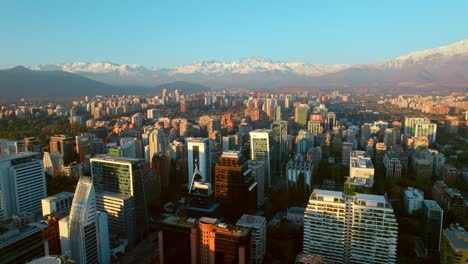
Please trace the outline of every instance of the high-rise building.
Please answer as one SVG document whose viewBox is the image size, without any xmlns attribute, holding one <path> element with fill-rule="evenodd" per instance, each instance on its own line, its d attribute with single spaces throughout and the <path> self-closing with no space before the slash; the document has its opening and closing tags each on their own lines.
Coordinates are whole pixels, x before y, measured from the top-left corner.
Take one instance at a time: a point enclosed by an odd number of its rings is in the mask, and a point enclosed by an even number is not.
<svg viewBox="0 0 468 264">
<path fill-rule="evenodd" d="M 437 203 L 433 200 L 424 200 L 422 204 L 422 215 L 423 237 L 423 241 L 426 249 L 433 252 L 440 251 L 440 245 L 442 232 L 443 216 L 444 212 Z"/>
<path fill-rule="evenodd" d="M 150 152 L 149 156 L 150 164 L 152 164 L 152 160 L 155 153 L 162 153 L 167 156 L 169 145 L 169 137 L 164 132 L 161 126 L 152 132 L 151 133 L 149 137 L 149 144 Z"/>
<path fill-rule="evenodd" d="M 42 207 L 42 215 L 45 216 L 53 214 L 61 215 L 66 214 L 68 214 L 70 211 L 74 194 L 70 192 L 61 192 L 51 196 L 42 199 L 41 201 Z"/>
<path fill-rule="evenodd" d="M 336 114 L 333 112 L 328 112 L 326 118 L 326 128 L 331 131 L 333 131 L 333 129 L 336 125 Z"/>
<path fill-rule="evenodd" d="M 468 233 L 461 226 L 455 225 L 443 230 L 442 235 L 440 258 L 440 264 L 466 264 L 468 259 Z"/>
<path fill-rule="evenodd" d="M 411 214 L 421 209 L 424 198 L 424 194 L 421 190 L 415 189 L 411 187 L 408 187 L 404 192 L 404 205 L 406 213 Z"/>
<path fill-rule="evenodd" d="M 61 247 L 63 253 L 69 253 L 71 258 L 77 263 L 81 264 L 90 263 L 110 263 L 109 234 L 108 236 L 107 214 L 96 211 L 96 197 L 94 187 L 90 178 L 85 177 L 80 179 L 77 185 L 69 217 L 64 218 L 59 221 L 60 234 L 61 238 Z"/>
<path fill-rule="evenodd" d="M 431 123 L 430 119 L 426 118 L 419 118 L 411 117 L 407 117 L 405 118 L 404 127 L 404 134 L 409 135 L 415 136 L 416 129 L 416 125 L 421 124 L 429 124 Z"/>
<path fill-rule="evenodd" d="M 275 162 L 275 169 L 278 170 L 283 171 L 281 170 L 283 163 L 287 157 L 286 144 L 288 132 L 288 125 L 287 121 L 274 121 L 271 125 L 271 129 L 273 132 L 274 155 L 273 159 Z"/>
<path fill-rule="evenodd" d="M 402 166 L 401 162 L 399 158 L 399 154 L 395 151 L 390 150 L 388 151 L 387 151 L 384 157 L 383 161 L 385 168 L 386 174 L 386 178 L 397 180 L 401 179 L 402 171 Z"/>
<path fill-rule="evenodd" d="M 212 165 L 211 156 L 211 150 L 210 139 L 206 138 L 187 138 L 187 146 L 188 156 L 187 154 L 188 162 L 188 176 L 189 180 L 188 183 L 192 183 L 192 177 L 196 166 L 201 174 L 208 183 L 212 183 L 211 172 Z"/>
<path fill-rule="evenodd" d="M 458 189 L 450 188 L 446 188 L 442 194 L 440 200 L 440 204 L 444 211 L 450 213 L 454 216 L 454 220 L 458 223 L 464 223 L 467 213 L 467 207 L 465 203 L 465 199 Z"/>
<path fill-rule="evenodd" d="M 350 156 L 351 152 L 353 149 L 353 144 L 349 142 L 343 142 L 342 145 L 341 155 L 342 157 L 342 165 L 348 167 L 350 164 Z"/>
<path fill-rule="evenodd" d="M 199 219 L 191 218 L 181 218 L 173 216 L 169 216 L 161 222 L 161 229 L 158 234 L 159 250 L 159 263 L 199 263 L 203 264 L 214 263 L 249 263 L 251 259 L 250 249 L 251 245 L 250 229 L 244 227 L 229 225 L 220 222 L 215 218 L 203 217 Z"/>
<path fill-rule="evenodd" d="M 265 129 L 258 129 L 250 132 L 250 150 L 251 160 L 264 162 L 266 171 L 264 181 L 265 190 L 269 189 L 271 185 L 271 179 L 272 175 L 271 170 L 271 165 L 273 156 L 273 152 L 274 148 L 272 142 L 273 144 L 273 131 Z"/>
<path fill-rule="evenodd" d="M 396 263 L 397 241 L 397 222 L 392 208 L 385 196 L 362 194 L 346 195 L 340 192 L 315 189 L 311 195 L 304 216 L 304 229 L 303 250 L 304 254 L 315 254 L 324 256 L 329 261 L 336 263 Z"/>
<path fill-rule="evenodd" d="M 46 186 L 45 175 L 42 161 L 35 158 L 38 153 L 25 152 L 0 158 L 0 220 L 4 220 L 10 218 L 13 214 L 30 213 L 38 215 L 42 215 L 41 199 L 46 197 Z"/>
<path fill-rule="evenodd" d="M 308 193 L 312 192 L 313 169 L 314 167 L 312 161 L 305 161 L 298 159 L 291 159 L 287 164 L 286 168 L 287 180 L 287 185 L 289 189 L 293 189 L 304 188 L 303 192 L 304 191 Z"/>
<path fill-rule="evenodd" d="M 259 208 L 264 204 L 265 194 L 265 185 L 264 177 L 265 179 L 266 168 L 265 163 L 264 163 L 260 161 L 255 161 L 249 160 L 248 162 L 248 166 L 252 173 L 253 178 L 256 180 L 257 184 L 257 207 Z"/>
<path fill-rule="evenodd" d="M 110 234 L 118 235 L 120 237 L 125 237 L 131 245 L 135 240 L 135 232 L 134 205 L 133 196 L 119 193 L 111 192 L 103 191 L 105 192 L 98 192 L 96 195 L 96 207 L 98 211 L 104 212 L 107 214 L 109 231 Z"/>
<path fill-rule="evenodd" d="M 308 121 L 308 130 L 315 136 L 321 133 L 323 133 L 323 128 L 320 121 Z"/>
<path fill-rule="evenodd" d="M 13 155 L 21 153 L 25 151 L 25 142 L 22 140 L 10 140 L 0 139 L 0 156 L 6 156 Z"/>
<path fill-rule="evenodd" d="M 142 159 L 137 159 L 121 158 L 105 156 L 99 156 L 91 159 L 91 173 L 93 180 L 93 182 L 97 192 L 103 192 L 105 191 L 129 195 L 133 196 L 133 201 L 135 228 L 135 240 L 139 240 L 143 238 L 148 228 L 147 209 L 143 170 L 144 160 Z"/>
<path fill-rule="evenodd" d="M 251 232 L 251 244 L 250 242 L 251 247 L 250 252 L 251 254 L 250 263 L 255 264 L 262 264 L 266 253 L 266 243 L 267 235 L 266 226 L 267 222 L 265 217 L 244 214 L 237 222 L 236 225 L 242 227 L 246 228 L 250 228 Z"/>
<path fill-rule="evenodd" d="M 57 176 L 61 175 L 62 169 L 64 164 L 63 163 L 63 156 L 58 152 L 44 152 L 43 159 L 44 168 L 48 175 L 53 176 Z"/>
<path fill-rule="evenodd" d="M 15 224 L 1 236 L 0 243 L 0 263 L 26 263 L 36 258 L 44 256 L 47 252 L 45 250 L 47 246 L 47 242 L 41 233 L 47 228 L 47 225 L 40 223 L 28 223 L 24 224 Z"/>
<path fill-rule="evenodd" d="M 38 140 L 34 137 L 26 137 L 28 138 L 24 138 L 25 150 L 25 151 L 30 152 L 40 153 L 42 157 L 42 155 L 43 151 L 42 146 Z"/>
<path fill-rule="evenodd" d="M 437 128 L 437 124 L 416 124 L 414 127 L 414 136 L 417 137 L 424 136 L 428 138 L 430 144 L 431 142 L 431 144 L 435 143 L 436 139 Z"/>
<path fill-rule="evenodd" d="M 241 154 L 239 151 L 225 151 L 220 157 L 218 163 L 215 167 L 215 199 L 220 202 L 223 207 L 229 210 L 233 215 L 238 214 L 246 210 L 251 210 L 257 208 L 257 183 L 248 167 L 247 160 Z"/>
<path fill-rule="evenodd" d="M 62 156 L 64 165 L 67 165 L 73 161 L 75 156 L 73 143 L 74 145 L 74 139 L 75 138 L 64 135 L 59 135 L 55 136 L 52 136 L 50 140 L 50 152 L 59 152 Z"/>
<path fill-rule="evenodd" d="M 460 123 L 458 117 L 452 116 L 446 116 L 444 120 L 445 127 L 445 131 L 450 134 L 458 134 L 458 131 Z"/>
<path fill-rule="evenodd" d="M 308 105 L 306 104 L 299 104 L 295 109 L 295 122 L 302 125 L 306 125 L 308 120 L 309 110 L 310 109 Z"/>
</svg>

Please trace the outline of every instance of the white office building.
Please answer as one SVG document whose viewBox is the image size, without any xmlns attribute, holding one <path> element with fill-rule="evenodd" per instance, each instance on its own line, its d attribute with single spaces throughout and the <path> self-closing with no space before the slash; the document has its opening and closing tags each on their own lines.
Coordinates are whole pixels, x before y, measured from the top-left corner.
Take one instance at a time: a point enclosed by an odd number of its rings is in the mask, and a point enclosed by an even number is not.
<svg viewBox="0 0 468 264">
<path fill-rule="evenodd" d="M 188 179 L 189 179 L 188 183 L 191 183 L 195 167 L 197 167 L 199 171 L 201 176 L 203 176 L 206 182 L 211 183 L 211 168 L 212 164 L 211 159 L 211 153 L 210 138 L 187 138 L 188 164 Z"/>
<path fill-rule="evenodd" d="M 404 192 L 404 202 L 405 210 L 408 214 L 412 214 L 416 211 L 420 210 L 422 206 L 422 203 L 424 199 L 424 193 L 420 190 L 410 187 L 408 187 Z"/>
<path fill-rule="evenodd" d="M 250 251 L 251 255 L 251 259 L 250 263 L 255 264 L 262 264 L 266 253 L 266 247 L 267 233 L 266 226 L 267 222 L 265 217 L 244 214 L 237 222 L 236 225 L 242 227 L 250 228 L 251 232 L 251 249 Z"/>
<path fill-rule="evenodd" d="M 56 176 L 61 174 L 62 173 L 63 161 L 63 157 L 61 153 L 59 152 L 44 152 L 43 159 L 44 168 L 48 175 L 52 176 Z"/>
<path fill-rule="evenodd" d="M 93 184 L 90 178 L 81 178 L 77 185 L 71 209 L 70 215 L 64 218 L 59 221 L 59 228 L 61 243 L 61 249 L 63 253 L 68 253 L 73 260 L 78 264 L 95 263 L 110 263 L 110 255 L 108 231 L 107 220 L 107 214 L 96 211 L 96 197 Z"/>
<path fill-rule="evenodd" d="M 304 216 L 303 254 L 315 254 L 324 256 L 327 262 L 340 263 L 396 263 L 398 229 L 396 219 L 392 208 L 385 196 L 363 194 L 347 195 L 341 192 L 316 189 L 311 195 Z"/>
<path fill-rule="evenodd" d="M 41 199 L 46 198 L 46 184 L 44 170 L 42 160 L 33 158 L 38 154 L 31 152 L 15 154 L 0 158 L 0 220 L 4 220 L 10 218 L 13 214 L 28 213 L 32 213 L 38 215 L 42 215 Z"/>
<path fill-rule="evenodd" d="M 74 194 L 70 192 L 61 192 L 51 196 L 47 197 L 41 200 L 42 208 L 42 215 L 45 216 L 52 214 L 66 214 L 70 212 Z"/>
<path fill-rule="evenodd" d="M 431 144 L 434 143 L 435 143 L 436 139 L 437 129 L 437 124 L 416 124 L 414 127 L 414 136 L 417 137 L 422 136 L 426 136 Z"/>
<path fill-rule="evenodd" d="M 264 182 L 265 182 L 265 190 L 269 189 L 271 185 L 271 170 L 273 151 L 273 130 L 269 129 L 257 129 L 249 133 L 250 137 L 250 141 L 251 159 L 256 161 L 260 161 L 265 163 L 266 170 Z"/>
</svg>

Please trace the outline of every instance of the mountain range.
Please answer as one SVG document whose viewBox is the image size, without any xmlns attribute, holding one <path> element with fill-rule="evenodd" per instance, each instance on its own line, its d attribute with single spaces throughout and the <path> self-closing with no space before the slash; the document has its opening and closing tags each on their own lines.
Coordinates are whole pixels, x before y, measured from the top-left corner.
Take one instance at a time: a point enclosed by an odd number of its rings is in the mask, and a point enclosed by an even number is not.
<svg viewBox="0 0 468 264">
<path fill-rule="evenodd" d="M 138 89 L 131 87 L 152 88 L 174 82 L 184 82 L 183 87 L 187 86 L 187 82 L 218 89 L 242 88 L 255 89 L 269 89 L 285 87 L 324 88 L 344 89 L 358 87 L 365 87 L 380 91 L 391 91 L 397 89 L 439 90 L 444 89 L 468 89 L 468 38 L 461 41 L 445 46 L 413 52 L 388 60 L 371 64 L 352 65 L 348 64 L 313 64 L 301 62 L 279 62 L 264 58 L 248 58 L 230 62 L 210 61 L 203 61 L 171 68 L 150 67 L 134 64 L 118 64 L 107 62 L 90 63 L 82 62 L 76 62 L 61 64 L 38 65 L 27 67 L 33 71 L 27 73 L 28 77 L 44 74 L 43 78 L 59 75 L 63 78 L 73 76 L 73 83 L 77 84 L 78 76 L 87 79 L 86 85 L 97 91 L 116 90 Z M 4 78 L 0 78 L 0 89 L 6 85 Z M 7 74 L 8 70 L 2 70 L 0 76 Z M 143 90 L 150 93 L 153 89 Z M 18 72 L 26 72 L 24 68 Z M 20 78 L 17 71 L 15 77 Z"/>
</svg>

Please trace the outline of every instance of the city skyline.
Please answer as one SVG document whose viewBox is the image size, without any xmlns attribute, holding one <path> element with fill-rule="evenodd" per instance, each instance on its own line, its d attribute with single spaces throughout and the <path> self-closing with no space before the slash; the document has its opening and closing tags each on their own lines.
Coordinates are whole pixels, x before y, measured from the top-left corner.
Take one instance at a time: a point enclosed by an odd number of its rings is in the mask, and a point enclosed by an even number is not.
<svg viewBox="0 0 468 264">
<path fill-rule="evenodd" d="M 137 4 L 105 2 L 95 3 L 81 2 L 71 5 L 49 1 L 39 3 L 6 1 L 0 9 L 0 23 L 9 25 L 4 32 L 1 55 L 3 59 L 0 68 L 7 68 L 20 65 L 67 63 L 76 61 L 125 63 L 168 68 L 204 60 L 233 61 L 241 58 L 258 57 L 270 58 L 275 61 L 299 61 L 316 64 L 362 64 L 378 62 L 413 51 L 445 45 L 465 39 L 468 35 L 466 27 L 468 20 L 463 12 L 466 8 L 467 3 L 427 3 L 423 6 L 402 1 L 374 4 L 369 2 L 359 3 L 311 3 L 300 1 L 290 4 L 260 1 L 253 3 L 184 3 L 183 8 L 176 2 L 153 3 L 144 1 Z"/>
</svg>

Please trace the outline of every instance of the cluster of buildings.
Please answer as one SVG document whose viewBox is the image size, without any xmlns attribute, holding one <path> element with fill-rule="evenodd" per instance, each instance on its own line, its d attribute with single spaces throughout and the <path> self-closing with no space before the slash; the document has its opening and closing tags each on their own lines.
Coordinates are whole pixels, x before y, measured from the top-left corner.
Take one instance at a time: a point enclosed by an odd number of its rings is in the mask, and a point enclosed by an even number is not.
<svg viewBox="0 0 468 264">
<path fill-rule="evenodd" d="M 5 116 L 22 113 L 25 119 L 44 115 L 70 116 L 70 121 L 87 127 L 88 132 L 76 135 L 56 135 L 51 137 L 45 152 L 39 141 L 31 137 L 20 140 L 0 140 L 0 219 L 6 223 L 0 233 L 0 252 L 8 252 L 8 258 L 28 261 L 38 257 L 52 255 L 61 256 L 79 263 L 107 263 L 128 245 L 135 246 L 148 236 L 155 208 L 163 207 L 154 251 L 161 263 L 263 263 L 267 256 L 268 226 L 264 206 L 275 191 L 284 189 L 291 193 L 302 193 L 307 199 L 305 207 L 290 207 L 284 217 L 292 225 L 303 226 L 303 247 L 296 259 L 298 263 L 397 263 L 398 223 L 388 196 L 375 194 L 376 171 L 382 171 L 385 178 L 397 182 L 406 177 L 430 183 L 435 177 L 445 180 L 434 185 L 433 200 L 424 200 L 424 194 L 416 189 L 407 189 L 404 193 L 405 209 L 409 215 L 421 210 L 426 235 L 423 239 L 426 250 L 441 252 L 441 259 L 459 258 L 457 251 L 449 251 L 461 244 L 464 234 L 459 226 L 443 230 L 444 214 L 452 214 L 451 223 L 463 223 L 467 213 L 466 199 L 455 189 L 446 187 L 458 179 L 458 170 L 447 162 L 444 154 L 434 148 L 440 126 L 430 119 L 422 117 L 408 117 L 402 122 L 370 121 L 359 126 L 328 109 L 324 102 L 329 101 L 348 103 L 350 97 L 336 92 L 311 99 L 308 94 L 266 94 L 213 92 L 188 95 L 163 90 L 161 96 L 153 97 L 121 96 L 85 98 L 74 102 L 70 108 L 60 106 L 40 108 L 10 106 L 1 112 Z M 68 177 L 79 180 L 75 192 L 61 192 L 47 197 L 46 175 L 53 177 Z M 323 163 L 344 168 L 346 180 L 339 182 L 319 170 Z M 458 133 L 458 125 L 454 119 L 446 118 L 444 129 L 449 133 Z M 27 238 L 30 244 L 27 250 L 10 250 Z M 214 109 L 243 109 L 216 115 Z M 189 113 L 192 108 L 202 110 L 203 115 L 195 117 Z"/>
</svg>

